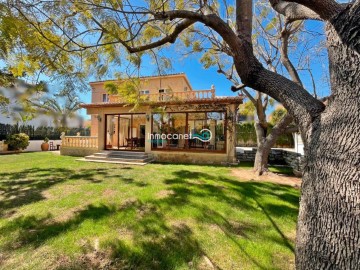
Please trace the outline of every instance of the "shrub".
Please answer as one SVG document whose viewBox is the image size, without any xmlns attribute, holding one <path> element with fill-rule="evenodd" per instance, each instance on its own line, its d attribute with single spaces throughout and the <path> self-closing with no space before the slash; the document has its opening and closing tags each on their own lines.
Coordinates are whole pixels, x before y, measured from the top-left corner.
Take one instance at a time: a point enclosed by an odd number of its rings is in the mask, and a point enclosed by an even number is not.
<svg viewBox="0 0 360 270">
<path fill-rule="evenodd" d="M 22 150 L 27 148 L 30 143 L 29 142 L 29 136 L 24 133 L 20 133 L 18 134 L 10 135 L 6 141 L 6 142 L 9 146 L 9 150 Z"/>
</svg>

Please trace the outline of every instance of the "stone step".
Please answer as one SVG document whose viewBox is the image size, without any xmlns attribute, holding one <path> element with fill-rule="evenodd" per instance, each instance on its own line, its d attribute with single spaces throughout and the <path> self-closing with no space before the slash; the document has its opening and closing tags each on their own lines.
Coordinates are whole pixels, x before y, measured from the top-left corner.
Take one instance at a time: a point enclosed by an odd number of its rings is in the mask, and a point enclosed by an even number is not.
<svg viewBox="0 0 360 270">
<path fill-rule="evenodd" d="M 121 154 L 125 153 L 131 155 L 136 155 L 147 154 L 147 153 L 139 151 L 130 151 L 121 150 L 117 151 L 102 151 L 98 153 L 111 154 Z"/>
<path fill-rule="evenodd" d="M 103 160 L 96 160 L 81 158 L 82 159 L 77 159 L 77 161 L 93 162 L 102 163 L 116 164 L 131 165 L 138 165 L 143 166 L 149 163 L 141 162 L 131 162 L 119 161 Z"/>
<path fill-rule="evenodd" d="M 83 159 L 92 161 L 111 162 L 123 163 L 125 164 L 132 163 L 141 165 L 146 164 L 152 161 L 152 158 L 148 156 L 144 158 L 140 158 L 133 156 L 128 157 L 128 156 L 114 156 L 98 155 L 94 155 L 87 156 Z"/>
<path fill-rule="evenodd" d="M 150 157 L 144 158 L 135 158 L 115 157 L 111 157 L 101 156 L 89 155 L 91 156 L 86 156 L 85 159 L 103 160 L 121 161 L 132 162 L 146 162 L 152 159 Z"/>
<path fill-rule="evenodd" d="M 137 159 L 145 159 L 149 157 L 149 155 L 144 153 L 123 152 L 109 152 L 111 153 L 103 152 L 99 152 L 101 153 L 96 153 L 92 154 L 95 156 L 102 157 L 108 157 L 113 158 L 111 157 L 120 158 Z"/>
</svg>

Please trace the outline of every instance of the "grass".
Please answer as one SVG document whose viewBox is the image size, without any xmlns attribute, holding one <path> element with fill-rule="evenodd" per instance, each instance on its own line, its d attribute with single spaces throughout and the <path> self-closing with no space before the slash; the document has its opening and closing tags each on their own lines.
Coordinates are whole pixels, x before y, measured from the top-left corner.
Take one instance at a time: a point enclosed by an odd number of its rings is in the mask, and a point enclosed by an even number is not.
<svg viewBox="0 0 360 270">
<path fill-rule="evenodd" d="M 292 176 L 294 175 L 293 170 L 292 168 L 287 166 L 281 165 L 270 165 L 269 167 L 269 171 L 275 173 Z M 250 170 L 253 169 L 254 162 L 241 162 L 239 165 L 241 168 Z"/>
<path fill-rule="evenodd" d="M 144 167 L 79 162 L 73 157 L 58 156 L 52 153 L 25 153 L 18 155 L 0 156 L 0 269 L 277 269 L 294 269 L 294 243 L 299 191 L 290 187 L 267 183 L 241 181 L 232 176 L 230 167 L 212 166 L 150 164 Z"/>
</svg>

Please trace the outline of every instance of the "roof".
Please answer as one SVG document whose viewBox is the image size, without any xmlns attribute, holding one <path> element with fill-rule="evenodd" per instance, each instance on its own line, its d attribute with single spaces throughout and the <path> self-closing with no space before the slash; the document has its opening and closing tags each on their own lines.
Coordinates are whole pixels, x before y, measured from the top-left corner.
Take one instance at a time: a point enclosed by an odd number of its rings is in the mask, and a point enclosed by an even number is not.
<svg viewBox="0 0 360 270">
<path fill-rule="evenodd" d="M 143 105 L 157 105 L 161 106 L 170 105 L 193 104 L 241 104 L 244 98 L 243 96 L 238 96 L 234 97 L 219 97 L 204 99 L 179 100 L 168 101 L 150 102 L 145 102 L 141 104 Z M 100 103 L 82 104 L 81 107 L 84 108 L 94 108 L 115 107 L 121 107 L 129 105 L 128 103 L 120 102 L 110 102 L 108 103 Z"/>
</svg>

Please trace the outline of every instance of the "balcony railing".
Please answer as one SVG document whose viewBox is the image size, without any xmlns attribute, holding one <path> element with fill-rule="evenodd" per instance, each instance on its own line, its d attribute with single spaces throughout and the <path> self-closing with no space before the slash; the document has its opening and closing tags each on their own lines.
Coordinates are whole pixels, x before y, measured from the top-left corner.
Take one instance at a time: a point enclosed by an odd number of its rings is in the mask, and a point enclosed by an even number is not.
<svg viewBox="0 0 360 270">
<path fill-rule="evenodd" d="M 82 136 L 64 136 L 62 139 L 62 147 L 73 148 L 98 148 L 98 137 Z"/>
<path fill-rule="evenodd" d="M 193 91 L 175 92 L 169 93 L 147 94 L 143 94 L 139 96 L 145 101 L 155 102 L 168 101 L 182 101 L 193 100 L 214 99 L 215 97 L 215 89 L 210 89 L 212 90 L 201 90 Z M 121 96 L 117 95 L 110 95 L 109 97 L 109 101 L 112 102 L 124 102 L 125 100 Z"/>
</svg>

